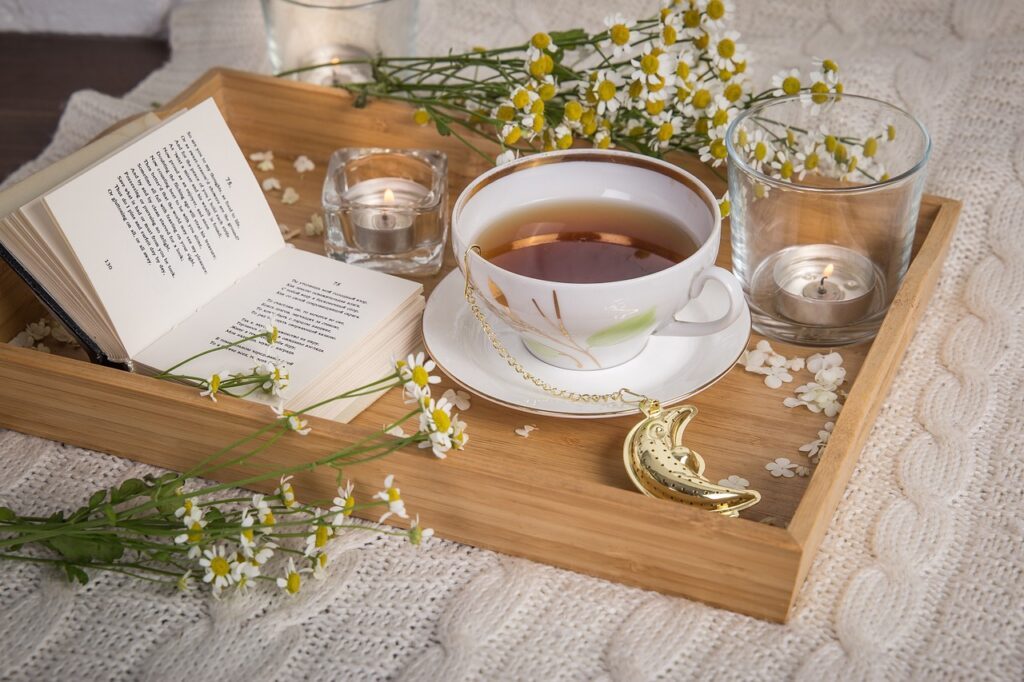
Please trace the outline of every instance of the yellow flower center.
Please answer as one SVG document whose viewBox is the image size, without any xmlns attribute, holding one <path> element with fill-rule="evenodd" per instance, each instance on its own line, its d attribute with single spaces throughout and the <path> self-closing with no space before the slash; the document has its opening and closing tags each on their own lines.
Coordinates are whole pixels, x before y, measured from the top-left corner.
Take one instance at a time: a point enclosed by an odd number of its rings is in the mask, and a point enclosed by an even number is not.
<svg viewBox="0 0 1024 682">
<path fill-rule="evenodd" d="M 329 535 L 329 527 L 321 525 L 317 529 L 315 539 L 315 547 L 320 548 L 326 545 Z"/>
<path fill-rule="evenodd" d="M 186 516 L 192 512 L 193 508 L 193 499 L 186 499 L 183 504 L 184 511 Z"/>
<path fill-rule="evenodd" d="M 211 378 L 209 384 L 210 391 L 215 394 L 219 389 L 221 381 L 219 374 L 214 374 Z"/>
<path fill-rule="evenodd" d="M 817 154 L 812 152 L 813 153 L 808 154 L 804 160 L 804 168 L 807 170 L 813 170 L 817 167 L 819 162 L 819 158 Z"/>
<path fill-rule="evenodd" d="M 640 67 L 643 73 L 650 75 L 656 74 L 658 71 L 660 63 L 658 57 L 651 53 L 650 53 L 641 57 Z"/>
<path fill-rule="evenodd" d="M 429 374 L 425 368 L 421 365 L 417 365 L 412 371 L 412 381 L 418 386 L 422 388 L 427 386 L 429 382 Z M 519 138 L 521 132 L 516 125 L 506 137 L 506 144 L 514 144 Z M 509 140 L 510 137 L 514 139 Z"/>
<path fill-rule="evenodd" d="M 835 61 L 829 59 L 825 59 L 822 63 L 823 70 L 827 72 L 837 71 L 839 67 Z"/>
<path fill-rule="evenodd" d="M 609 148 L 611 143 L 610 136 L 604 134 L 597 142 L 597 147 L 600 149 L 605 149 Z"/>
<path fill-rule="evenodd" d="M 673 125 L 669 122 L 664 122 L 659 127 L 657 133 L 657 137 L 660 141 L 665 142 L 669 141 L 672 137 L 674 133 Z"/>
<path fill-rule="evenodd" d="M 706 89 L 699 89 L 693 94 L 692 101 L 693 106 L 700 109 L 706 108 L 712 102 L 712 94 Z"/>
<path fill-rule="evenodd" d="M 524 109 L 530 102 L 529 93 L 526 89 L 520 88 L 513 95 L 512 102 L 515 107 L 519 109 Z"/>
<path fill-rule="evenodd" d="M 737 74 L 741 74 L 745 72 L 747 67 L 747 61 L 740 61 L 738 62 L 734 62 L 734 69 Z"/>
<path fill-rule="evenodd" d="M 745 128 L 740 128 L 737 134 L 737 144 L 742 147 L 747 145 L 749 140 L 749 136 Z"/>
<path fill-rule="evenodd" d="M 710 124 L 710 119 L 706 117 L 702 117 L 696 121 L 695 125 L 695 129 L 698 134 L 706 135 L 708 132 Z"/>
<path fill-rule="evenodd" d="M 665 107 L 665 100 L 647 100 L 645 107 L 648 114 L 652 116 L 655 116 L 661 113 Z"/>
<path fill-rule="evenodd" d="M 286 588 L 290 594 L 294 594 L 298 593 L 301 587 L 301 575 L 297 572 L 288 573 L 287 579 Z"/>
<path fill-rule="evenodd" d="M 731 204 L 729 200 L 724 199 L 719 203 L 720 212 L 723 218 L 728 217 L 731 211 Z"/>
<path fill-rule="evenodd" d="M 328 556 L 324 553 L 322 553 L 317 556 L 317 561 L 320 567 L 325 569 L 328 564 Z"/>
<path fill-rule="evenodd" d="M 666 25 L 663 30 L 662 35 L 663 42 L 668 46 L 675 44 L 678 38 L 676 29 L 670 25 Z"/>
<path fill-rule="evenodd" d="M 218 555 L 212 558 L 210 564 L 210 569 L 214 576 L 219 577 L 227 576 L 230 572 L 230 563 L 223 557 Z"/>
<path fill-rule="evenodd" d="M 608 101 L 614 98 L 616 93 L 616 85 L 611 81 L 606 79 L 601 81 L 596 88 L 598 98 L 603 101 Z"/>
<path fill-rule="evenodd" d="M 724 38 L 717 44 L 717 51 L 720 56 L 726 59 L 729 59 L 735 55 L 736 47 L 734 41 L 728 38 Z"/>
<path fill-rule="evenodd" d="M 430 116 L 426 109 L 421 108 L 416 110 L 413 116 L 414 122 L 421 126 L 426 125 L 430 122 Z"/>
<path fill-rule="evenodd" d="M 544 125 L 544 119 L 542 115 L 534 114 L 532 122 L 532 128 L 534 132 L 539 132 L 543 129 Z"/>
<path fill-rule="evenodd" d="M 755 159 L 762 162 L 765 158 L 767 153 L 767 147 L 764 142 L 758 142 L 755 147 L 754 154 Z"/>
<path fill-rule="evenodd" d="M 581 121 L 583 124 L 583 131 L 585 135 L 593 135 L 596 131 L 598 127 L 598 121 L 595 114 L 592 110 L 588 110 L 582 116 Z"/>
<path fill-rule="evenodd" d="M 550 83 L 545 83 L 538 88 L 538 93 L 542 101 L 549 101 L 557 94 L 557 90 L 554 84 Z"/>
<path fill-rule="evenodd" d="M 709 150 L 713 158 L 718 159 L 724 159 L 727 155 L 727 148 L 723 140 L 719 139 L 715 139 L 709 144 L 710 149 Z"/>
<path fill-rule="evenodd" d="M 557 139 L 557 147 L 560 149 L 566 149 L 570 147 L 573 143 L 573 139 L 571 134 L 565 134 Z"/>
<path fill-rule="evenodd" d="M 431 416 L 438 430 L 442 432 L 447 432 L 451 426 L 451 420 L 449 415 L 442 409 L 435 409 Z"/>
<path fill-rule="evenodd" d="M 863 147 L 863 155 L 868 158 L 874 157 L 877 152 L 877 147 L 878 143 L 876 138 L 872 137 L 868 137 L 864 142 Z"/>
<path fill-rule="evenodd" d="M 833 153 L 835 158 L 839 162 L 844 162 L 847 158 L 847 150 L 844 144 L 837 144 Z"/>
<path fill-rule="evenodd" d="M 788 179 L 792 176 L 794 171 L 792 163 L 788 160 L 783 162 L 780 169 L 780 174 L 783 179 Z"/>
<path fill-rule="evenodd" d="M 530 74 L 539 80 L 553 71 L 554 62 L 551 56 L 547 54 L 543 54 L 537 59 L 530 63 Z"/>
<path fill-rule="evenodd" d="M 729 102 L 735 102 L 739 100 L 742 95 L 742 87 L 736 83 L 732 83 L 724 89 L 723 95 Z"/>
<path fill-rule="evenodd" d="M 272 512 L 268 510 L 261 521 L 262 524 L 267 525 L 273 525 L 277 522 Z"/>
<path fill-rule="evenodd" d="M 683 23 L 686 28 L 696 28 L 700 23 L 701 16 L 699 10 L 694 8 L 686 11 L 683 15 Z"/>
<path fill-rule="evenodd" d="M 730 81 L 733 75 L 731 71 L 724 69 L 719 71 L 718 77 L 722 82 L 726 82 Z"/>
<path fill-rule="evenodd" d="M 625 24 L 615 24 L 610 28 L 609 33 L 610 38 L 613 43 L 620 46 L 624 45 L 630 40 L 630 32 L 628 28 Z"/>
<path fill-rule="evenodd" d="M 782 89 L 785 94 L 790 95 L 795 95 L 800 91 L 801 85 L 799 78 L 793 76 L 789 76 L 784 79 L 782 83 Z"/>
<path fill-rule="evenodd" d="M 718 127 L 724 125 L 728 122 L 728 112 L 723 109 L 719 109 L 714 115 L 712 119 L 712 123 L 714 127 Z"/>
<path fill-rule="evenodd" d="M 545 104 L 543 99 L 538 99 L 533 102 L 530 108 L 531 113 L 536 114 L 543 114 L 545 109 Z"/>
<path fill-rule="evenodd" d="M 694 40 L 694 46 L 701 50 L 706 50 L 709 44 L 710 37 L 708 33 L 704 32 Z"/>
<path fill-rule="evenodd" d="M 198 543 L 202 539 L 203 533 L 202 526 L 198 522 L 194 522 L 189 528 L 188 537 L 188 541 L 191 543 Z"/>
<path fill-rule="evenodd" d="M 343 514 L 350 517 L 354 509 L 355 503 L 354 496 L 350 495 L 346 497 L 343 507 Z"/>
<path fill-rule="evenodd" d="M 500 105 L 495 112 L 495 117 L 503 121 L 511 121 L 515 115 L 515 110 L 513 107 L 506 105 Z"/>
<path fill-rule="evenodd" d="M 531 39 L 531 44 L 538 49 L 546 49 L 551 43 L 551 39 L 548 33 L 538 32 L 533 35 Z"/>
<path fill-rule="evenodd" d="M 894 125 L 887 125 L 887 137 L 888 141 L 892 141 L 896 139 L 896 129 Z"/>
<path fill-rule="evenodd" d="M 885 181 L 889 179 L 890 177 L 889 173 L 883 173 L 880 177 L 880 181 Z"/>
<path fill-rule="evenodd" d="M 399 489 L 392 487 L 386 490 L 389 502 L 396 502 L 401 499 Z"/>
<path fill-rule="evenodd" d="M 660 76 L 656 76 L 654 83 L 648 83 L 648 89 L 653 92 L 657 92 L 663 89 L 665 85 L 665 79 Z"/>
<path fill-rule="evenodd" d="M 676 73 L 679 78 L 684 80 L 689 77 L 690 70 L 689 66 L 686 62 L 680 61 L 677 64 Z"/>
<path fill-rule="evenodd" d="M 583 107 L 577 100 L 571 100 L 565 104 L 565 115 L 568 120 L 573 121 L 579 121 L 583 113 Z"/>
<path fill-rule="evenodd" d="M 857 168 L 858 162 L 858 157 L 850 157 L 848 164 L 848 172 L 853 172 Z"/>
<path fill-rule="evenodd" d="M 828 101 L 828 87 L 823 81 L 818 81 L 811 85 L 812 101 L 817 104 L 822 104 Z"/>
<path fill-rule="evenodd" d="M 243 538 L 250 543 L 254 541 L 254 531 L 250 528 L 242 530 L 241 534 Z"/>
<path fill-rule="evenodd" d="M 835 136 L 830 135 L 826 135 L 824 139 L 825 147 L 827 151 L 832 152 L 835 150 L 837 144 L 837 140 Z"/>
<path fill-rule="evenodd" d="M 759 198 L 763 198 L 767 196 L 768 192 L 767 186 L 760 183 L 756 183 L 754 188 L 755 192 L 755 197 Z"/>
<path fill-rule="evenodd" d="M 725 13 L 725 8 L 724 3 L 720 0 L 712 0 L 707 4 L 706 12 L 709 18 L 713 20 L 721 19 Z"/>
</svg>

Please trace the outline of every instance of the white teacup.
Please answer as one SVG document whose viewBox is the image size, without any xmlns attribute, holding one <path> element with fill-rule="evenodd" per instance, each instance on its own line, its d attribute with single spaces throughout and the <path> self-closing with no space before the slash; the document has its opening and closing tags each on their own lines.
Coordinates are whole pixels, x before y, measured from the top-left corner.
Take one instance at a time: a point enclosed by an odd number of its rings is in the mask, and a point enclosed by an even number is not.
<svg viewBox="0 0 1024 682">
<path fill-rule="evenodd" d="M 459 265 L 465 273 L 468 252 L 469 275 L 478 295 L 490 311 L 519 332 L 527 349 L 542 361 L 566 369 L 601 369 L 624 363 L 642 352 L 651 334 L 690 336 L 713 334 L 731 325 L 741 315 L 745 302 L 740 284 L 730 272 L 714 265 L 721 239 L 721 216 L 713 193 L 692 175 L 667 162 L 627 152 L 600 150 L 566 150 L 533 155 L 490 170 L 473 181 L 460 195 L 453 210 L 452 242 Z M 665 214 L 700 245 L 690 257 L 663 270 L 636 278 L 602 283 L 564 283 L 531 278 L 497 267 L 473 249 L 480 235 L 504 215 L 533 204 L 584 200 L 623 201 Z M 729 307 L 717 320 L 702 322 L 676 320 L 676 314 L 700 294 L 707 282 L 716 281 L 728 291 Z"/>
</svg>

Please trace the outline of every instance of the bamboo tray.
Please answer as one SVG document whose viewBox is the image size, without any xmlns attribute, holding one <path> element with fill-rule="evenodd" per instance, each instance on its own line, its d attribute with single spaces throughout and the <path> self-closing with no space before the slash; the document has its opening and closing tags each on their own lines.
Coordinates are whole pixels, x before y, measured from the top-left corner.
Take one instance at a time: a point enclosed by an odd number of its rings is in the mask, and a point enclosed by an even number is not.
<svg viewBox="0 0 1024 682">
<path fill-rule="evenodd" d="M 642 495 L 631 487 L 622 463 L 621 440 L 637 418 L 581 422 L 514 413 L 477 398 L 465 416 L 470 425 L 471 446 L 442 462 L 413 449 L 351 469 L 359 496 L 377 490 L 386 472 L 395 473 L 408 503 L 441 537 L 669 594 L 681 595 L 761 618 L 785 621 L 851 474 L 863 444 L 938 277 L 957 220 L 959 202 L 926 195 L 921 208 L 911 268 L 875 342 L 842 350 L 853 386 L 825 453 L 810 478 L 772 478 L 763 466 L 778 456 L 800 461 L 798 446 L 814 438 L 824 417 L 782 407 L 781 400 L 808 377 L 799 375 L 789 389 L 770 390 L 758 376 L 734 367 L 720 382 L 691 400 L 701 413 L 687 431 L 687 443 L 707 457 L 709 479 L 739 474 L 764 495 L 761 504 L 732 520 Z M 0 344 L 0 426 L 179 470 L 266 422 L 267 409 L 244 401 L 226 399 L 214 404 L 190 389 L 70 359 Z M 270 174 L 298 190 L 301 202 L 285 207 L 276 192 L 269 200 L 279 221 L 298 230 L 319 207 L 320 186 L 330 151 L 347 145 L 440 148 L 449 154 L 452 198 L 487 165 L 455 140 L 413 124 L 409 109 L 397 103 L 375 102 L 359 110 L 343 92 L 221 69 L 211 71 L 157 113 L 166 114 L 214 96 L 244 152 L 272 149 L 280 161 Z M 313 419 L 311 436 L 288 438 L 244 468 L 221 471 L 223 480 L 303 461 L 371 432 L 406 411 L 395 391 L 347 425 Z M 9 339 L 42 313 L 38 303 L 10 270 L 0 270 L 0 338 Z M 297 476 L 296 489 L 313 500 L 332 496 L 334 474 Z M 317 171 L 298 177 L 290 162 L 301 153 L 316 161 Z M 723 183 L 694 163 L 693 170 L 718 193 Z M 524 441 L 512 431 L 527 422 L 540 427 Z M 320 251 L 320 239 L 294 238 L 299 247 Z M 784 355 L 806 355 L 814 351 L 776 344 Z M 730 263 L 727 236 L 718 264 Z M 441 276 L 424 281 L 428 292 Z"/>
</svg>

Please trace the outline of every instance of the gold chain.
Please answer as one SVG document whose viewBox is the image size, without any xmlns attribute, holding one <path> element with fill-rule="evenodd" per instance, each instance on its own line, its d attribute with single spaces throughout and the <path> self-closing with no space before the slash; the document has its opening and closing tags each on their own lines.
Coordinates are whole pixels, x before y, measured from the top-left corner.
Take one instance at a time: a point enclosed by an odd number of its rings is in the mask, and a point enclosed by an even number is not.
<svg viewBox="0 0 1024 682">
<path fill-rule="evenodd" d="M 480 252 L 479 246 L 473 245 L 464 253 L 464 264 L 465 284 L 464 295 L 470 309 L 493 347 L 502 359 L 520 376 L 544 391 L 554 396 L 574 402 L 591 403 L 614 402 L 638 405 L 643 412 L 648 415 L 660 412 L 660 402 L 626 388 L 621 388 L 614 392 L 601 394 L 579 393 L 559 388 L 548 383 L 530 372 L 521 365 L 501 341 L 478 304 L 475 294 L 475 288 L 471 281 L 469 255 L 470 251 Z"/>
</svg>

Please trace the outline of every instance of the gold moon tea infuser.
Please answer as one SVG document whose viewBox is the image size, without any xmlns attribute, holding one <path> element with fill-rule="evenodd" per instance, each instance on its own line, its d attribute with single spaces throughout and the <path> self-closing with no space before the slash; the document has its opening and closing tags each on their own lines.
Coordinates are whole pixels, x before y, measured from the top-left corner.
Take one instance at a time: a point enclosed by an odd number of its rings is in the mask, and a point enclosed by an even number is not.
<svg viewBox="0 0 1024 682">
<path fill-rule="evenodd" d="M 477 302 L 470 275 L 469 252 L 480 247 L 473 246 L 464 253 L 465 300 L 494 349 L 518 375 L 548 393 L 573 402 L 618 402 L 637 405 L 645 417 L 630 430 L 624 441 L 624 463 L 630 479 L 639 490 L 649 496 L 673 501 L 728 516 L 738 516 L 740 511 L 758 503 L 762 497 L 757 491 L 730 488 L 713 483 L 704 476 L 705 462 L 698 453 L 682 444 L 685 427 L 697 413 L 696 407 L 686 406 L 663 410 L 659 402 L 625 388 L 606 394 L 586 394 L 568 391 L 551 385 L 525 369 L 502 343 Z"/>
</svg>

